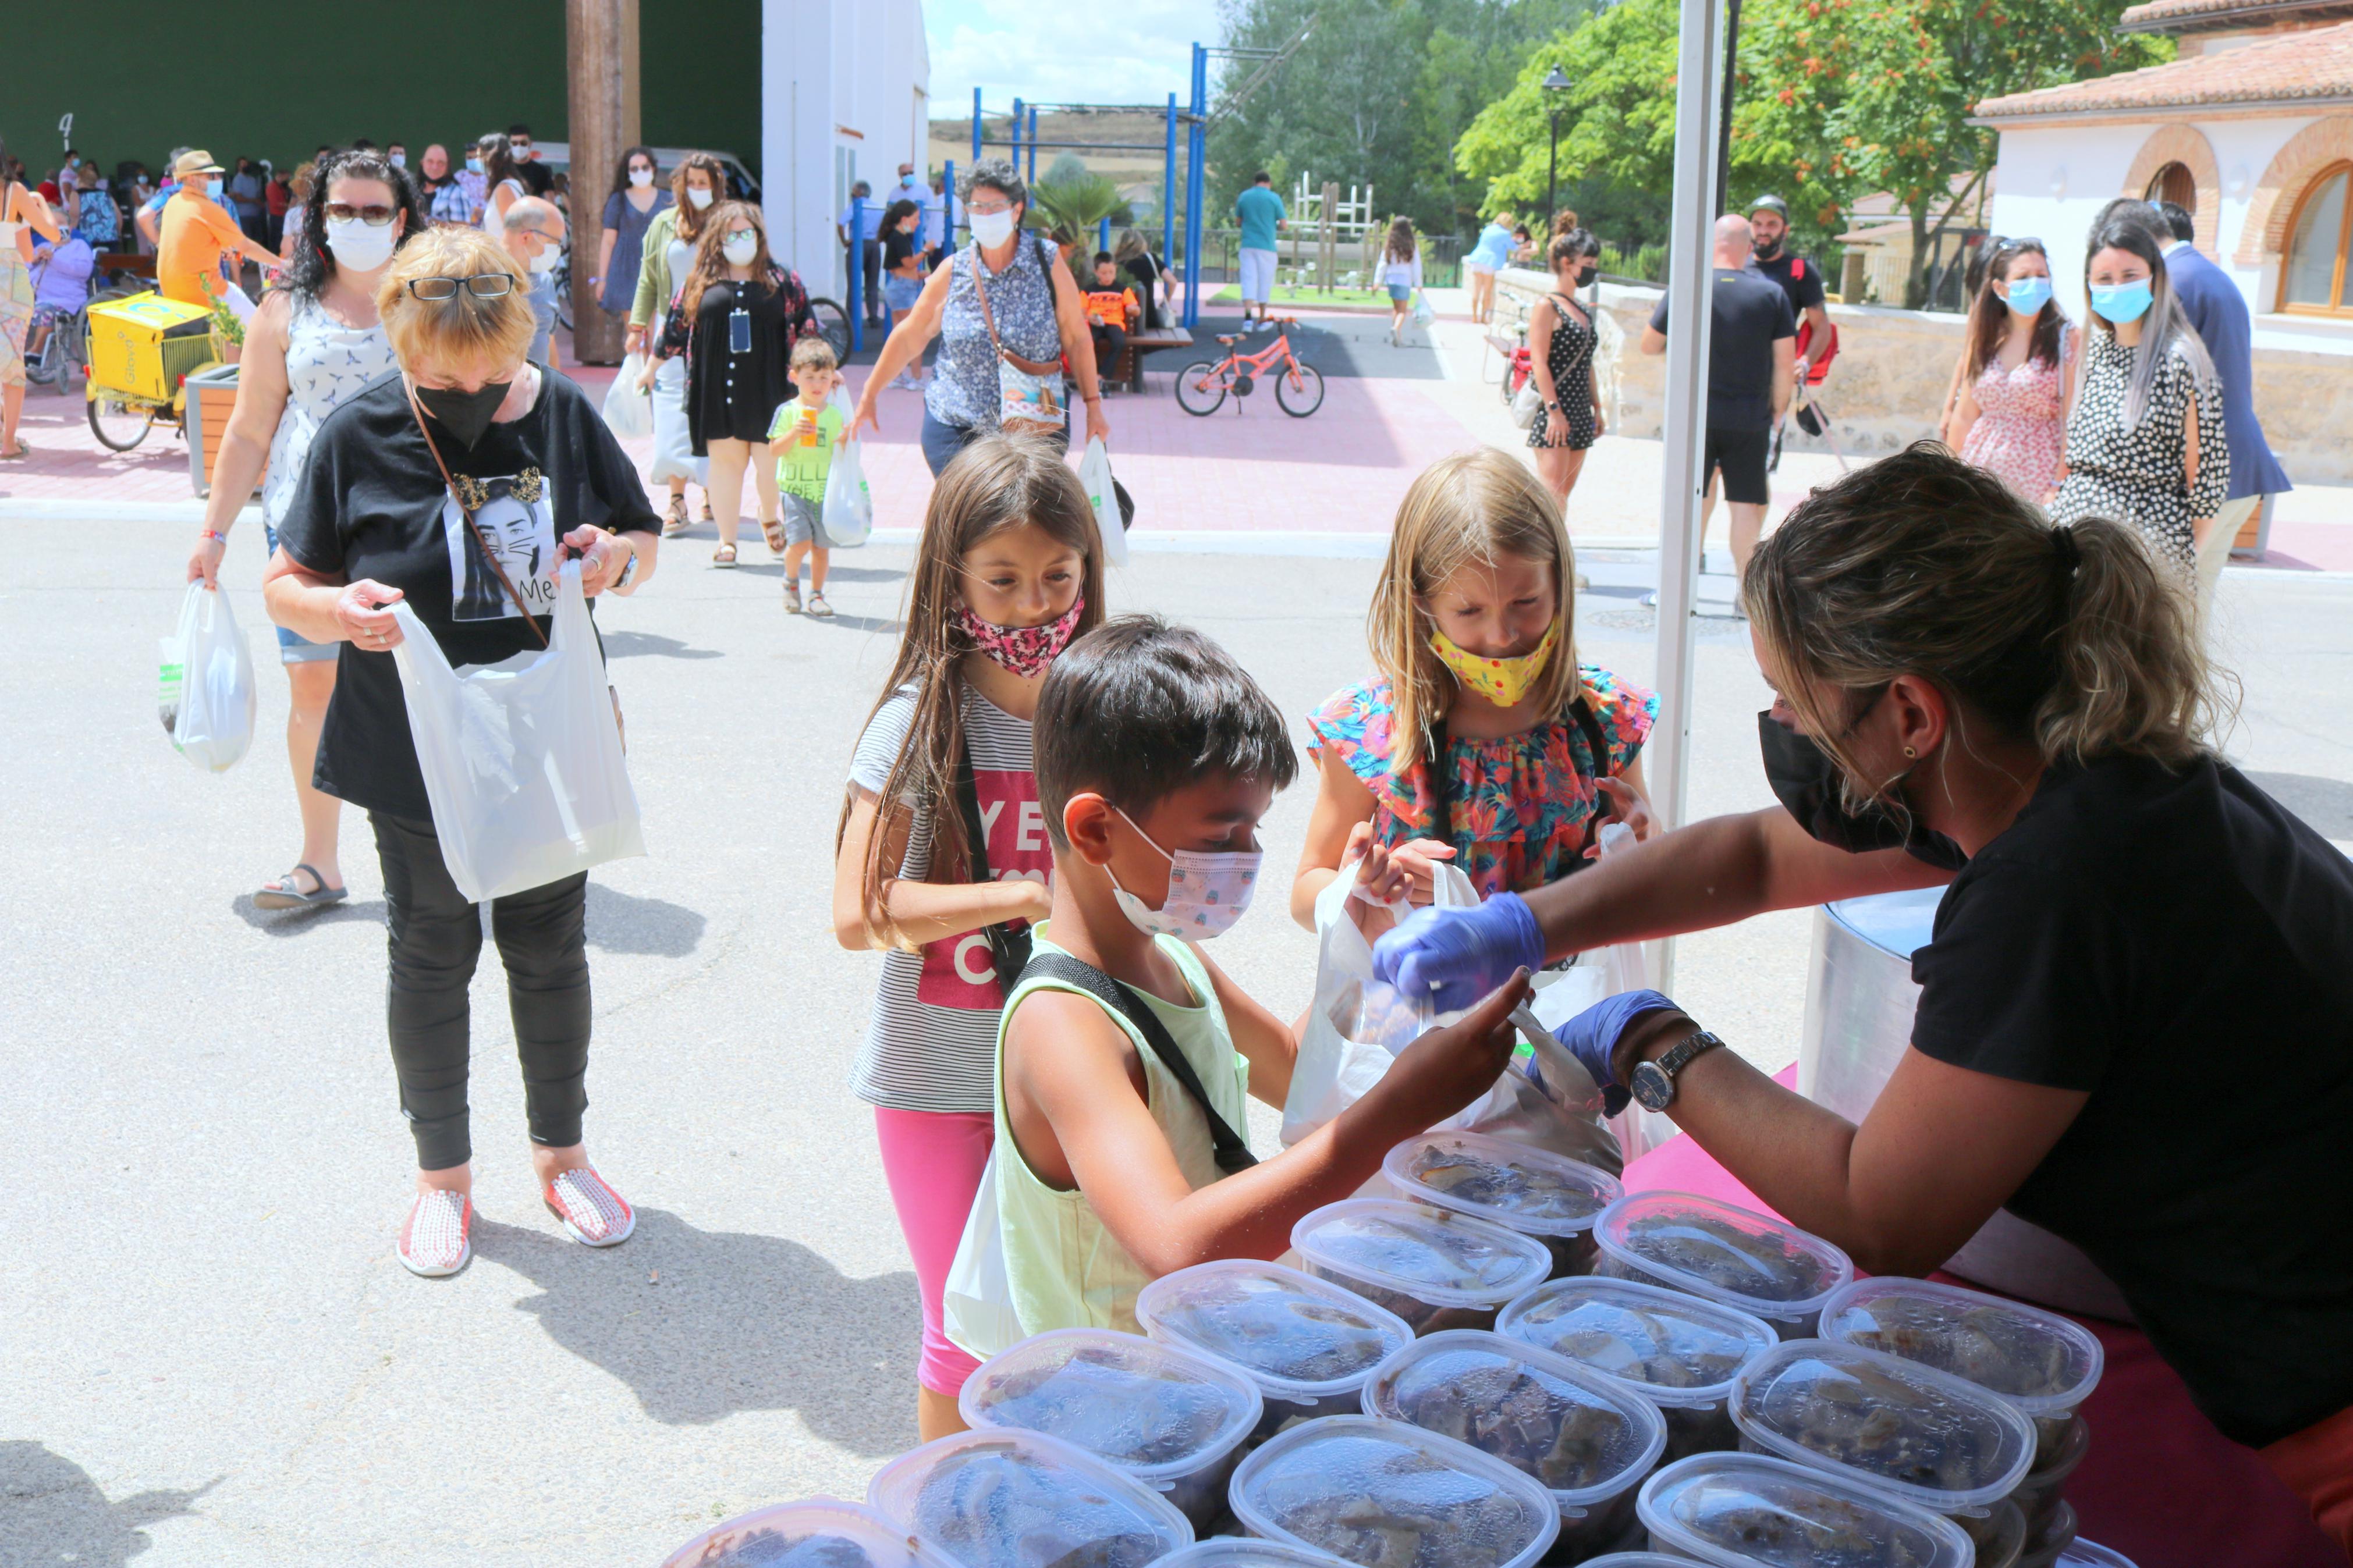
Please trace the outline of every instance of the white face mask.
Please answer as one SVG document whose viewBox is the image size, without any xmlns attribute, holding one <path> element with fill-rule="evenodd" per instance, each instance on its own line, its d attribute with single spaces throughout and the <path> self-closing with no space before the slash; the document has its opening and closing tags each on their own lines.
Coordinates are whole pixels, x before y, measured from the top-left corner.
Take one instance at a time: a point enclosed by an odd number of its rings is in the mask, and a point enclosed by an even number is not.
<svg viewBox="0 0 2353 1568">
<path fill-rule="evenodd" d="M 324 225 L 327 243 L 338 266 L 357 272 L 371 272 L 384 266 L 392 257 L 396 242 L 396 224 L 371 226 L 357 217 L 347 219 L 326 218 Z"/>
<path fill-rule="evenodd" d="M 715 198 L 715 193 L 708 187 L 699 186 L 689 186 L 687 195 L 691 203 L 699 208 L 708 208 Z"/>
<path fill-rule="evenodd" d="M 1013 236 L 1015 225 L 1013 215 L 1009 209 L 1004 212 L 985 214 L 975 213 L 970 216 L 969 224 L 974 239 L 983 247 L 991 248 L 1002 244 Z"/>
<path fill-rule="evenodd" d="M 730 266 L 750 266 L 757 252 L 758 243 L 756 237 L 748 237 L 739 239 L 730 238 L 723 243 L 723 255 Z"/>
<path fill-rule="evenodd" d="M 390 154 L 388 160 L 391 166 L 396 169 L 405 169 L 406 165 L 406 157 L 405 152 L 397 152 Z"/>
<path fill-rule="evenodd" d="M 545 239 L 543 236 L 543 247 L 528 259 L 528 268 L 534 275 L 551 272 L 561 261 L 560 247 L 554 241 Z"/>
<path fill-rule="evenodd" d="M 1167 894 L 1157 911 L 1118 884 L 1116 873 L 1104 867 L 1113 883 L 1116 902 L 1132 923 L 1148 934 L 1200 941 L 1214 938 L 1234 926 L 1250 905 L 1263 851 L 1208 852 L 1180 850 L 1173 854 L 1163 849 L 1117 807 L 1118 814 L 1150 847 L 1171 861 Z"/>
<path fill-rule="evenodd" d="M 641 168 L 635 168 L 629 171 L 629 181 L 632 186 L 640 189 L 650 187 L 654 181 L 654 174 L 651 170 Z"/>
</svg>

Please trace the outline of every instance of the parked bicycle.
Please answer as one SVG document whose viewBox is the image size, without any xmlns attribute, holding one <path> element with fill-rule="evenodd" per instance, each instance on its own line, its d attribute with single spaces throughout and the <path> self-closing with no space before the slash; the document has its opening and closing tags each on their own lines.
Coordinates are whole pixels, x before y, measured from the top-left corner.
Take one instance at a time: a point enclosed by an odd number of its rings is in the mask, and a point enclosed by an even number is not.
<svg viewBox="0 0 2353 1568">
<path fill-rule="evenodd" d="M 1257 378 L 1271 370 L 1276 401 L 1285 414 L 1303 419 L 1316 411 L 1324 396 L 1324 377 L 1316 368 L 1300 360 L 1292 348 L 1290 333 L 1298 324 L 1295 318 L 1276 318 L 1277 333 L 1273 341 L 1255 353 L 1244 354 L 1235 349 L 1239 336 L 1219 334 L 1215 340 L 1227 350 L 1223 360 L 1195 362 L 1177 375 L 1175 385 L 1176 401 L 1188 414 L 1206 417 L 1222 405 L 1229 394 L 1237 398 L 1248 396 L 1255 388 Z"/>
</svg>

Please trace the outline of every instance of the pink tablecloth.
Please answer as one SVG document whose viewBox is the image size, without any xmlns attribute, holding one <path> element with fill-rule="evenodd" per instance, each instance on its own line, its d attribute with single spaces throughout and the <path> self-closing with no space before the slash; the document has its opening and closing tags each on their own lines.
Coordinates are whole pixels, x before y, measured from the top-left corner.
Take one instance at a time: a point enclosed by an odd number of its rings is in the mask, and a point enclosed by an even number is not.
<svg viewBox="0 0 2353 1568">
<path fill-rule="evenodd" d="M 2312 1521 L 2305 1505 L 2252 1450 L 2230 1441 L 2196 1408 L 2180 1379 L 2158 1357 L 2146 1336 L 2129 1325 L 2081 1318 L 2104 1343 L 2106 1362 L 2101 1384 L 2082 1407 L 2094 1438 L 2064 1496 L 2077 1510 L 2081 1536 L 2120 1551 L 2143 1568 L 2347 1568 L 2347 1560 Z M 1624 1173 L 1628 1190 L 1666 1189 L 1704 1194 L 1766 1212 L 1772 1212 L 1686 1136 L 1678 1136 L 1633 1163 Z"/>
</svg>

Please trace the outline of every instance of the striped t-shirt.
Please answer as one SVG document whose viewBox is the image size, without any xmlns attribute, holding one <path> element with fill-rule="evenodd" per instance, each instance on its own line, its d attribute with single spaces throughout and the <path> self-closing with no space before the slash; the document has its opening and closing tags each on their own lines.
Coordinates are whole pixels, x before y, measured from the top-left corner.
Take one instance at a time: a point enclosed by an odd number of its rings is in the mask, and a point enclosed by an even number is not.
<svg viewBox="0 0 2353 1568">
<path fill-rule="evenodd" d="M 868 1035 L 852 1073 L 852 1090 L 877 1106 L 914 1111 L 992 1113 L 994 1062 L 1002 997 L 984 931 L 929 943 L 919 952 L 887 951 Z M 1032 773 L 1031 726 L 966 687 L 962 690 L 964 739 L 970 756 L 992 879 L 1023 876 L 1043 882 L 1050 880 L 1051 851 Z M 851 784 L 880 796 L 908 735 L 915 707 L 914 689 L 908 686 L 881 706 L 860 740 L 849 772 Z M 915 799 L 906 851 L 898 873 L 904 879 L 925 880 L 930 867 L 934 806 L 955 804 Z"/>
</svg>

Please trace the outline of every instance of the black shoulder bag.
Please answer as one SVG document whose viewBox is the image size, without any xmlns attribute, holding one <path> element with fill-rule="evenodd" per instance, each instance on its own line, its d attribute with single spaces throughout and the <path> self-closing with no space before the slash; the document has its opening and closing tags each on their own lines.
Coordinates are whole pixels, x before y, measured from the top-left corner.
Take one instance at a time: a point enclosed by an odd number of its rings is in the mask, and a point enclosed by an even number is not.
<svg viewBox="0 0 2353 1568">
<path fill-rule="evenodd" d="M 1032 977 L 1048 978 L 1078 987 L 1134 1025 L 1164 1065 L 1175 1076 L 1204 1114 L 1211 1135 L 1215 1160 L 1222 1173 L 1229 1175 L 1258 1163 L 1247 1144 L 1213 1106 L 1197 1072 L 1154 1011 L 1125 984 L 1100 970 L 1067 954 L 1049 952 L 1030 955 L 1017 982 Z"/>
<path fill-rule="evenodd" d="M 992 881 L 968 742 L 960 744 L 955 788 L 966 844 L 966 879 L 974 883 Z M 982 928 L 991 949 L 992 965 L 1003 994 L 1008 996 L 1031 955 L 1031 935 L 1026 924 L 1018 930 L 1002 922 Z"/>
<path fill-rule="evenodd" d="M 1427 765 L 1429 769 L 1433 800 L 1432 838 L 1452 845 L 1449 778 L 1446 763 L 1450 737 L 1442 715 L 1435 719 L 1429 729 L 1430 744 Z M 1606 769 L 1610 754 L 1599 721 L 1581 692 L 1571 702 L 1567 713 L 1577 723 L 1587 742 L 1592 761 L 1598 769 Z M 1570 873 L 1586 868 L 1591 862 L 1579 858 L 1571 863 Z M 1600 820 L 1599 812 L 1592 820 Z"/>
</svg>

